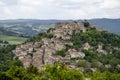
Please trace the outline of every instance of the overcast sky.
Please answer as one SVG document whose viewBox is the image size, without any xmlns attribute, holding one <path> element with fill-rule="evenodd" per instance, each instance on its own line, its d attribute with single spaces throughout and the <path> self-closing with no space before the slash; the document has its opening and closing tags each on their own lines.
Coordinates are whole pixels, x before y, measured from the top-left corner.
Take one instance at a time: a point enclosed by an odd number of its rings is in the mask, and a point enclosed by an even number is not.
<svg viewBox="0 0 120 80">
<path fill-rule="evenodd" d="M 82 19 L 99 18 L 120 18 L 120 0 L 0 0 L 0 19 L 32 19 Z"/>
</svg>

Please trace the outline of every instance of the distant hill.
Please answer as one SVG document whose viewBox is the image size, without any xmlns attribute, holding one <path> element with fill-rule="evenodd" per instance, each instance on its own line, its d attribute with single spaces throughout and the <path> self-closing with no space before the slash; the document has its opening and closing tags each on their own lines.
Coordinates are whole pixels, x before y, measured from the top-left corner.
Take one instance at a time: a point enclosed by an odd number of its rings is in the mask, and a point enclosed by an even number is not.
<svg viewBox="0 0 120 80">
<path fill-rule="evenodd" d="M 120 35 L 120 19 L 91 19 L 93 20 L 89 20 L 89 21 L 97 26 L 97 28 L 103 28 L 103 29 L 116 34 Z"/>
<path fill-rule="evenodd" d="M 55 24 L 55 23 L 60 22 L 69 22 L 78 21 L 82 21 L 80 20 L 47 20 L 31 19 L 16 19 L 14 20 L 0 20 L 0 33 L 8 35 L 25 36 L 35 36 L 33 35 L 37 34 L 41 32 L 44 32 L 50 28 L 53 28 Z M 104 19 L 91 19 L 88 21 L 96 25 L 98 29 L 99 28 L 102 28 L 116 34 L 120 35 L 120 29 L 119 27 L 120 23 L 120 19 L 106 19 L 102 18 Z"/>
<path fill-rule="evenodd" d="M 4 41 L 9 43 L 10 44 L 20 44 L 24 42 L 24 40 L 25 42 L 27 38 L 20 37 L 10 36 L 0 34 L 0 41 Z"/>
</svg>

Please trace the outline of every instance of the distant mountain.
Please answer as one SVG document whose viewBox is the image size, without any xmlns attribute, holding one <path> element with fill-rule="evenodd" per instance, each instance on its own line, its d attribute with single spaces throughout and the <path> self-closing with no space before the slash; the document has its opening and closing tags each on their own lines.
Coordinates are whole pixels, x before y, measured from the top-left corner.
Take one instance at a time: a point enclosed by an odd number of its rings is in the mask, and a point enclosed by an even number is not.
<svg viewBox="0 0 120 80">
<path fill-rule="evenodd" d="M 55 23 L 60 22 L 69 22 L 78 21 L 82 21 L 80 20 L 47 20 L 31 19 L 15 19 L 13 20 L 0 20 L 0 33 L 7 34 L 5 35 L 10 35 L 25 36 L 34 36 L 34 35 L 39 33 L 42 32 L 46 31 L 47 29 L 52 28 L 54 27 Z M 116 34 L 119 34 L 120 36 L 120 29 L 119 27 L 120 23 L 120 19 L 106 19 L 102 18 L 104 19 L 90 19 L 89 21 L 94 24 L 97 25 L 97 28 L 102 28 Z"/>
<path fill-rule="evenodd" d="M 108 31 L 112 33 L 114 33 L 120 35 L 120 19 L 108 19 L 102 18 L 104 19 L 92 19 L 88 21 L 96 25 L 98 29 L 99 28 L 103 28 L 103 29 Z"/>
</svg>

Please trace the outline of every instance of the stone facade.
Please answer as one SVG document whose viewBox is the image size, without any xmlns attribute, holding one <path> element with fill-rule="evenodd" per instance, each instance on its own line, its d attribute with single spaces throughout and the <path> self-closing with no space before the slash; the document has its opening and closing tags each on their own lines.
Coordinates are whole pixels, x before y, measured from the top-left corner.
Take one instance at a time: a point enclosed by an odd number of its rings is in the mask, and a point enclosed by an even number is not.
<svg viewBox="0 0 120 80">
<path fill-rule="evenodd" d="M 99 44 L 98 47 L 97 51 L 99 52 L 97 53 L 105 54 L 106 56 L 107 53 L 104 49 L 103 51 L 103 46 Z"/>
<path fill-rule="evenodd" d="M 77 58 L 75 59 L 80 58 L 84 58 L 85 56 L 85 54 L 81 52 L 76 51 L 78 50 L 73 49 L 69 49 L 68 51 L 68 55 L 69 54 L 71 58 Z"/>
<path fill-rule="evenodd" d="M 85 43 L 83 46 L 85 50 L 92 49 L 92 47 L 88 44 L 90 43 Z"/>
<path fill-rule="evenodd" d="M 54 30 L 50 33 L 54 34 L 54 37 L 59 38 L 61 38 L 65 40 L 67 39 L 68 40 L 72 38 L 70 37 L 74 34 L 82 32 L 86 32 L 86 28 L 85 28 L 83 23 L 81 22 L 73 22 L 69 23 L 57 23 L 55 29 L 56 30 Z"/>
</svg>

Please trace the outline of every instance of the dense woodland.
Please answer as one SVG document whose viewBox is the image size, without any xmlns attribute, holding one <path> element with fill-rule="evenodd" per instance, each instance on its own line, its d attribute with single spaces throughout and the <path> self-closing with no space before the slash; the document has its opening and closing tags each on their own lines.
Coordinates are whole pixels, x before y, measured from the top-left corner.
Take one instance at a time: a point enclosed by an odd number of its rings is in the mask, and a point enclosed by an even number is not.
<svg viewBox="0 0 120 80">
<path fill-rule="evenodd" d="M 67 68 L 64 64 L 60 63 L 57 63 L 52 66 L 46 65 L 43 70 L 39 71 L 36 67 L 32 66 L 31 66 L 26 69 L 25 69 L 21 66 L 13 66 L 8 70 L 5 72 L 0 72 L 0 79 L 3 80 L 87 80 L 85 79 L 92 80 L 119 80 L 120 78 L 120 74 L 116 72 L 111 72 L 107 71 L 101 72 L 98 70 L 97 70 L 94 72 L 89 73 L 80 71 L 80 70 L 75 69 L 71 69 Z"/>
</svg>

